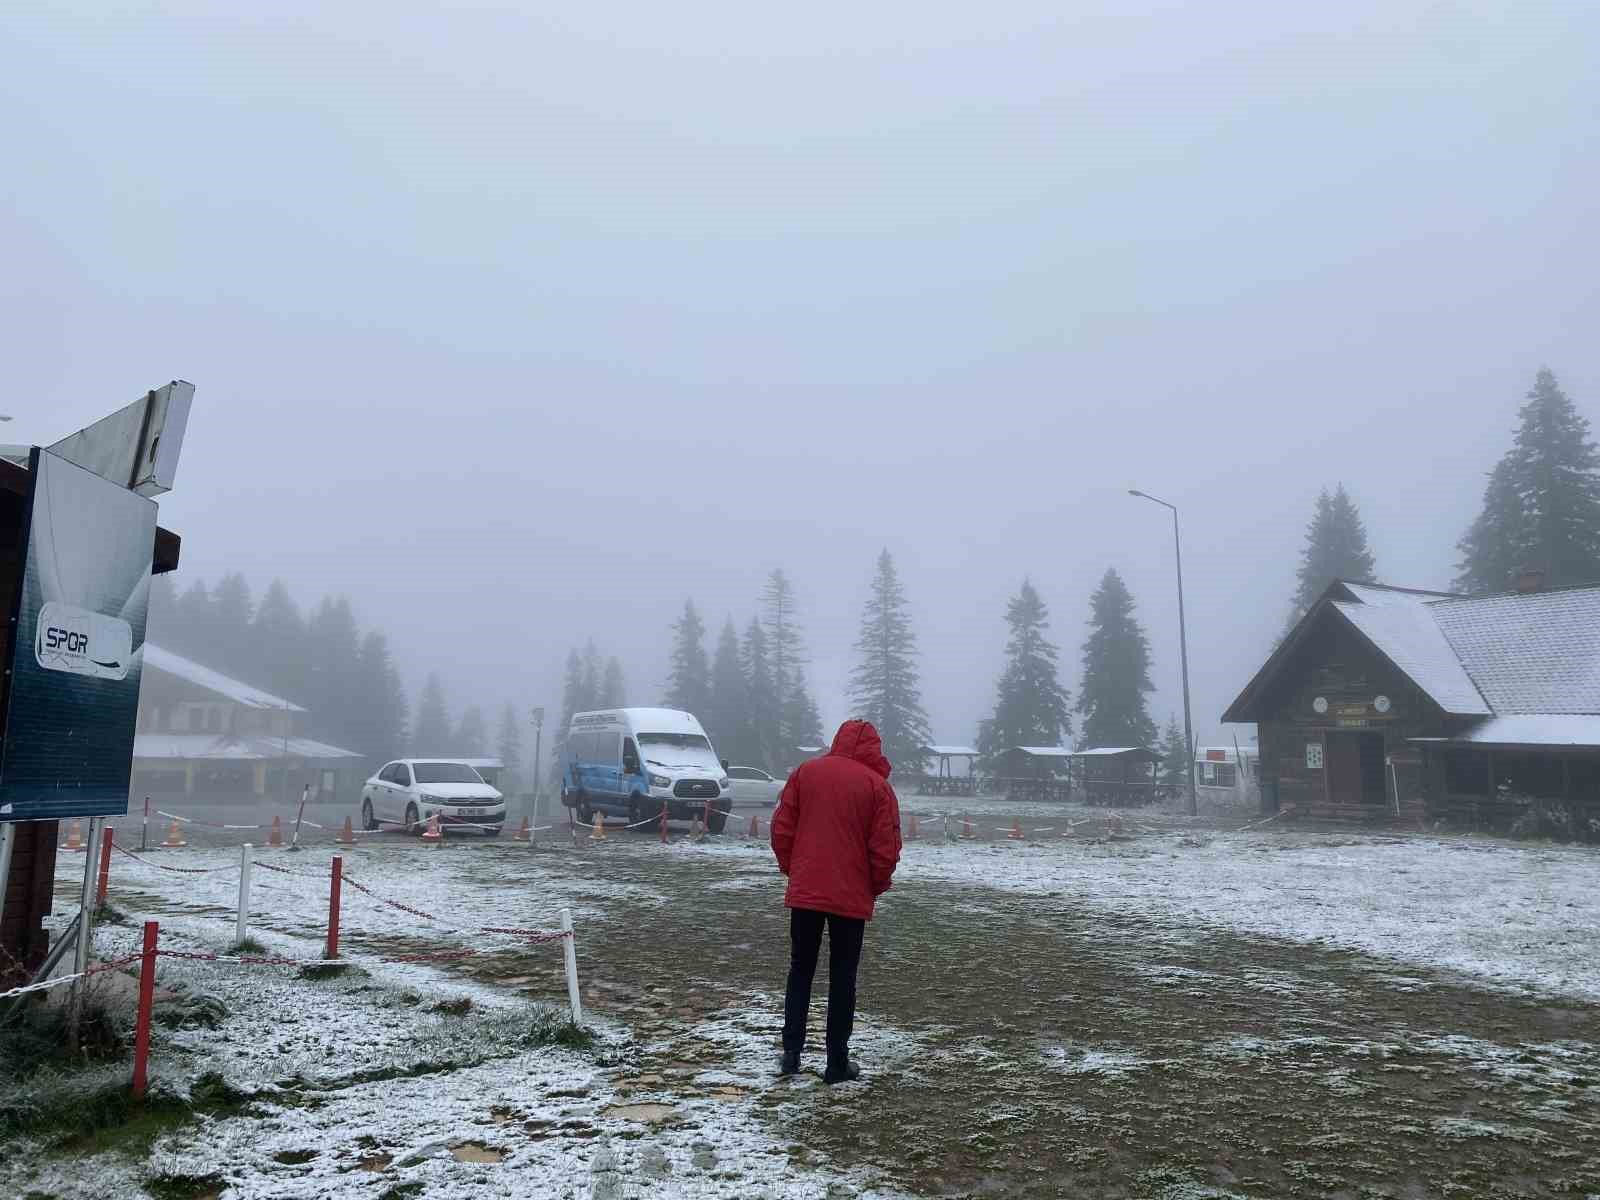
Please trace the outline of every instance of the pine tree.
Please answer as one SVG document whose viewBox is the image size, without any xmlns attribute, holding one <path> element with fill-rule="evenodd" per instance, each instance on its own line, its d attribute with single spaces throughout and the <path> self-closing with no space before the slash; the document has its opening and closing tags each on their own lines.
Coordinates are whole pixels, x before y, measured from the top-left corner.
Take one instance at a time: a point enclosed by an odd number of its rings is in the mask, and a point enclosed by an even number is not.
<svg viewBox="0 0 1600 1200">
<path fill-rule="evenodd" d="M 851 677 L 851 699 L 854 715 L 872 722 L 881 736 L 886 757 L 901 770 L 915 771 L 923 760 L 922 748 L 932 740 L 927 717 L 921 705 L 916 642 L 902 585 L 891 556 L 886 548 L 880 553 L 855 648 L 860 659 Z"/>
<path fill-rule="evenodd" d="M 818 708 L 810 693 L 803 666 L 795 665 L 789 693 L 785 700 L 781 714 L 780 729 L 784 740 L 775 759 L 783 773 L 788 773 L 806 757 L 799 748 L 803 746 L 813 746 L 825 742 Z"/>
<path fill-rule="evenodd" d="M 710 690 L 710 667 L 704 643 L 705 627 L 691 600 L 686 600 L 682 617 L 672 625 L 673 638 L 669 681 L 663 705 L 698 715 L 707 713 Z"/>
<path fill-rule="evenodd" d="M 1150 654 L 1148 640 L 1134 613 L 1134 600 L 1115 568 L 1108 569 L 1091 599 L 1090 635 L 1083 645 L 1083 676 L 1076 711 L 1083 715 L 1082 740 L 1083 748 L 1150 746 L 1156 741 L 1157 730 L 1147 711 L 1146 694 L 1154 690 L 1150 677 Z"/>
<path fill-rule="evenodd" d="M 357 688 L 360 699 L 355 709 L 359 717 L 357 737 L 348 745 L 380 763 L 402 756 L 406 745 L 408 705 L 403 684 L 391 656 L 385 634 L 372 630 L 363 638 L 356 668 Z"/>
<path fill-rule="evenodd" d="M 1009 601 L 1006 618 L 1010 631 L 1006 649 L 1007 662 L 998 683 L 994 716 L 980 726 L 979 750 L 990 759 L 1014 746 L 1054 746 L 1072 732 L 1068 692 L 1060 686 L 1057 671 L 1058 649 L 1044 636 L 1049 624 L 1047 608 L 1029 580 L 1025 579 L 1018 594 Z"/>
<path fill-rule="evenodd" d="M 232 572 L 224 575 L 212 593 L 215 625 L 218 639 L 214 668 L 237 675 L 249 667 L 249 637 L 254 614 L 254 604 L 249 586 L 242 573 Z"/>
<path fill-rule="evenodd" d="M 487 756 L 488 730 L 483 710 L 478 705 L 470 705 L 464 710 L 461 720 L 452 737 L 452 753 L 464 758 L 482 758 Z"/>
<path fill-rule="evenodd" d="M 598 648 L 592 638 L 586 642 L 583 653 L 583 666 L 580 711 L 592 710 L 602 706 L 603 685 L 602 678 L 603 666 Z"/>
<path fill-rule="evenodd" d="M 607 660 L 602 678 L 597 704 L 601 708 L 622 707 L 626 705 L 626 691 L 622 667 L 619 659 L 613 655 Z"/>
<path fill-rule="evenodd" d="M 1358 510 L 1341 483 L 1332 494 L 1324 487 L 1319 494 L 1312 519 L 1307 528 L 1306 541 L 1297 575 L 1298 584 L 1291 606 L 1288 627 L 1292 627 L 1300 621 L 1334 580 L 1369 581 L 1375 578 L 1376 566 Z"/>
<path fill-rule="evenodd" d="M 504 767 L 503 783 L 499 790 L 508 795 L 514 794 L 521 769 L 522 729 L 514 706 L 508 701 L 503 708 L 496 743 L 496 753 Z"/>
<path fill-rule="evenodd" d="M 1462 591 L 1479 592 L 1504 590 L 1525 567 L 1544 571 L 1547 586 L 1567 586 L 1600 581 L 1600 453 L 1590 435 L 1590 424 L 1560 388 L 1551 370 L 1542 367 L 1519 413 L 1520 423 L 1513 445 L 1490 475 L 1481 513 L 1457 546 L 1462 554 L 1456 586 Z"/>
<path fill-rule="evenodd" d="M 310 727 L 336 744 L 350 745 L 358 735 L 359 713 L 362 698 L 358 690 L 357 668 L 360 652 L 360 636 L 348 597 L 325 597 L 307 625 L 305 648 L 308 674 L 301 700 L 310 710 Z"/>
<path fill-rule="evenodd" d="M 794 672 L 804 661 L 802 634 L 795 616 L 796 602 L 792 585 L 782 569 L 772 570 L 762 596 L 762 620 L 774 694 L 780 713 L 787 699 Z"/>
<path fill-rule="evenodd" d="M 221 666 L 218 660 L 218 638 L 216 634 L 214 610 L 208 589 L 203 581 L 197 580 L 178 596 L 174 632 L 176 644 L 170 648 L 186 657 L 213 667 Z"/>
<path fill-rule="evenodd" d="M 1187 786 L 1187 773 L 1192 767 L 1182 730 L 1174 715 L 1169 715 L 1169 721 L 1162 736 L 1161 784 L 1181 794 Z"/>
<path fill-rule="evenodd" d="M 179 622 L 178 613 L 179 598 L 172 574 L 153 575 L 150 587 L 146 631 L 146 640 L 168 650 L 179 652 Z"/>
<path fill-rule="evenodd" d="M 764 628 L 758 618 L 752 618 L 746 630 L 741 656 L 746 683 L 750 729 L 751 765 L 758 765 L 770 770 L 778 766 L 781 743 L 781 704 L 774 685 Z"/>
<path fill-rule="evenodd" d="M 573 715 L 588 708 L 584 690 L 584 673 L 583 662 L 578 650 L 573 648 L 567 659 L 564 674 L 562 718 L 559 727 L 558 737 L 565 737 L 566 731 L 570 728 Z"/>
<path fill-rule="evenodd" d="M 251 628 L 252 652 L 247 680 L 298 703 L 306 694 L 311 658 L 307 643 L 305 623 L 282 581 L 274 580 L 263 597 Z"/>
<path fill-rule="evenodd" d="M 413 752 L 417 755 L 450 755 L 455 740 L 441 682 L 437 674 L 432 672 L 427 678 L 418 703 L 417 717 L 412 739 Z"/>
<path fill-rule="evenodd" d="M 720 753 L 734 764 L 747 765 L 760 760 L 759 748 L 751 750 L 753 729 L 749 709 L 749 690 L 741 659 L 738 634 L 730 615 L 720 634 L 711 668 L 709 700 L 704 723 Z"/>
</svg>

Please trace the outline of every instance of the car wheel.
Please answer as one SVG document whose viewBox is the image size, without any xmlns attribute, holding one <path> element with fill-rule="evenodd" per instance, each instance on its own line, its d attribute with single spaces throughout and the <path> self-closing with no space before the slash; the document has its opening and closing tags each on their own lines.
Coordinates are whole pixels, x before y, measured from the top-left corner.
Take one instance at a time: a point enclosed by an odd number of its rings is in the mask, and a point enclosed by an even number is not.
<svg viewBox="0 0 1600 1200">
<path fill-rule="evenodd" d="M 375 816 L 370 798 L 364 798 L 361 811 L 362 827 L 367 832 L 376 831 L 379 827 Z"/>
<path fill-rule="evenodd" d="M 421 832 L 420 818 L 418 809 L 415 803 L 408 803 L 405 814 L 405 824 L 406 832 L 414 835 Z"/>
<path fill-rule="evenodd" d="M 721 834 L 726 826 L 730 810 L 723 808 L 713 808 L 710 814 L 708 822 L 708 832 L 715 834 Z"/>
</svg>

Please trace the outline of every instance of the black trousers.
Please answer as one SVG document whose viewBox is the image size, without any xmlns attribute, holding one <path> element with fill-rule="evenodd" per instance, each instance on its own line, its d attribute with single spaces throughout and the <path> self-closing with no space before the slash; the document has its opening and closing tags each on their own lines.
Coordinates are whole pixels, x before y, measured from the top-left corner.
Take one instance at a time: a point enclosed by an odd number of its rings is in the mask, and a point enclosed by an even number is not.
<svg viewBox="0 0 1600 1200">
<path fill-rule="evenodd" d="M 798 1053 L 804 1050 L 812 984 L 825 925 L 828 931 L 830 975 L 825 1044 L 830 1062 L 846 1059 L 854 1019 L 857 975 L 866 921 L 813 910 L 791 909 L 791 960 L 786 992 L 783 1044 L 785 1052 Z"/>
</svg>

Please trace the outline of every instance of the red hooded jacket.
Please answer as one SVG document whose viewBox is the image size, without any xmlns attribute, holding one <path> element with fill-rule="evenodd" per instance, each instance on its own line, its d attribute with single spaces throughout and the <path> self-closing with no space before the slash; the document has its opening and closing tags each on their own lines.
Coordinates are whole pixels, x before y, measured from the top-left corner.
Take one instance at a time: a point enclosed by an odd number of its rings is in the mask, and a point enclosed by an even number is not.
<svg viewBox="0 0 1600 1200">
<path fill-rule="evenodd" d="M 839 728 L 828 755 L 804 763 L 790 775 L 771 823 L 771 844 L 781 871 L 790 878 L 785 897 L 786 907 L 817 910 L 851 918 L 871 919 L 876 897 L 889 889 L 902 847 L 897 796 L 887 781 L 892 767 L 882 753 L 880 737 L 871 723 L 850 719 Z"/>
</svg>

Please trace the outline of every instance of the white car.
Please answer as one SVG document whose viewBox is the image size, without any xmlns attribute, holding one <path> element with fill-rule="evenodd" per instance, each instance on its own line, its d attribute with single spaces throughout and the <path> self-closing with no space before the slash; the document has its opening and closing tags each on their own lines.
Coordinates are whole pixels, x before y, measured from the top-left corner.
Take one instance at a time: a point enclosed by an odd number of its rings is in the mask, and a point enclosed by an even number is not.
<svg viewBox="0 0 1600 1200">
<path fill-rule="evenodd" d="M 786 781 L 778 778 L 759 768 L 744 766 L 729 766 L 726 773 L 731 782 L 731 796 L 734 805 L 744 807 L 776 807 Z"/>
<path fill-rule="evenodd" d="M 437 814 L 441 828 L 456 825 L 480 828 L 489 836 L 498 836 L 505 819 L 506 808 L 503 794 L 485 782 L 472 766 L 460 760 L 428 759 L 392 760 L 365 782 L 360 814 L 364 830 L 377 830 L 381 823 L 397 824 L 416 834 Z"/>
</svg>

